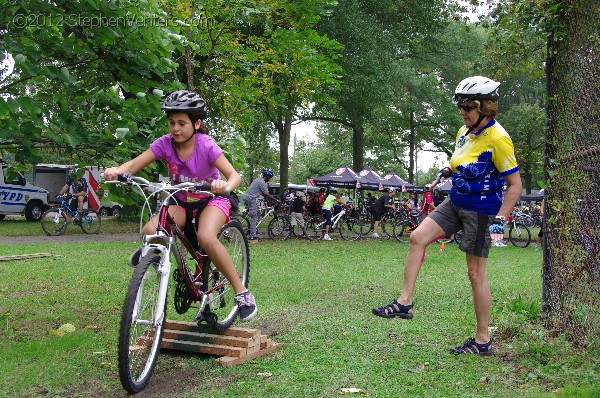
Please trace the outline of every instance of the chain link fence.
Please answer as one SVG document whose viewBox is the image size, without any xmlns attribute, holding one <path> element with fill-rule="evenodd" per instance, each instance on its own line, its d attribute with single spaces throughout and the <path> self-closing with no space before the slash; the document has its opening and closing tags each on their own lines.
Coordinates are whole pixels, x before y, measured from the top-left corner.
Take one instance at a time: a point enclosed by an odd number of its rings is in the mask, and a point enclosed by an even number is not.
<svg viewBox="0 0 600 398">
<path fill-rule="evenodd" d="M 566 35 L 561 39 L 549 40 L 548 85 L 548 121 L 545 165 L 548 188 L 546 192 L 546 223 L 544 229 L 543 311 L 548 326 L 567 334 L 573 342 L 585 346 L 599 346 L 600 326 L 600 8 L 597 0 L 572 0 L 563 2 L 566 10 L 561 16 Z"/>
</svg>

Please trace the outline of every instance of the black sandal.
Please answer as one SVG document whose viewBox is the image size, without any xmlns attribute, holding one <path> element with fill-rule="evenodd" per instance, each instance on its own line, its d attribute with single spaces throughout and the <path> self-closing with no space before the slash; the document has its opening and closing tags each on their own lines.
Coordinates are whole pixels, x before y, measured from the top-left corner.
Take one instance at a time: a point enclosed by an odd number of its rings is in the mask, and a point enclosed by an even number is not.
<svg viewBox="0 0 600 398">
<path fill-rule="evenodd" d="M 413 307 L 413 304 L 408 305 L 404 305 L 400 304 L 397 300 L 395 300 L 386 306 L 377 307 L 372 309 L 372 313 L 377 316 L 385 318 L 389 318 L 398 317 L 405 319 L 410 319 L 413 317 L 413 313 L 408 311 L 411 311 Z"/>
<path fill-rule="evenodd" d="M 491 346 L 492 344 L 492 339 L 490 339 L 488 343 L 482 344 L 477 343 L 474 338 L 469 338 L 462 346 L 458 346 L 450 349 L 450 352 L 456 354 L 473 354 L 489 356 L 494 354 L 494 351 Z"/>
</svg>

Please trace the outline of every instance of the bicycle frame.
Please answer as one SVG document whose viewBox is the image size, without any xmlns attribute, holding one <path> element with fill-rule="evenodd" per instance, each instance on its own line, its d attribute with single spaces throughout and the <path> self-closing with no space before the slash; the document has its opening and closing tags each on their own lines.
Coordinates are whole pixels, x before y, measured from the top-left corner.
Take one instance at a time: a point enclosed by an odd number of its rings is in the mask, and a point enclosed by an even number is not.
<svg viewBox="0 0 600 398">
<path fill-rule="evenodd" d="M 263 215 L 259 217 L 259 219 L 257 223 L 257 228 L 271 215 L 273 214 L 275 210 L 275 206 L 267 206 L 265 207 L 266 211 Z M 250 217 L 250 216 L 247 210 L 245 210 L 242 216 L 242 219 L 247 220 L 249 223 Z M 260 213 L 263 211 L 259 209 Z"/>
<path fill-rule="evenodd" d="M 76 215 L 79 211 L 76 209 L 74 210 L 72 209 L 67 201 L 63 199 L 61 199 L 61 202 L 59 206 L 62 212 L 66 210 L 68 214 L 72 217 L 75 217 Z"/>
<path fill-rule="evenodd" d="M 176 223 L 173 217 L 169 212 L 170 199 L 175 193 L 168 193 L 159 210 L 155 234 L 145 235 L 143 239 L 142 257 L 152 251 L 161 253 L 161 260 L 157 269 L 157 274 L 165 276 L 160 278 L 157 309 L 155 313 L 154 326 L 162 321 L 161 317 L 167 301 L 168 285 L 172 266 L 170 254 L 174 253 L 177 264 L 186 285 L 188 298 L 195 302 L 200 302 L 194 319 L 198 320 L 204 307 L 211 304 L 228 292 L 224 291 L 214 298 L 211 293 L 221 288 L 228 282 L 225 280 L 206 290 L 200 290 L 200 283 L 202 263 L 206 256 L 200 248 L 199 252 L 192 246 L 184 232 Z M 144 196 L 147 208 L 152 209 L 149 203 L 152 196 L 163 192 L 183 190 L 198 187 L 193 183 L 182 183 L 175 186 L 147 182 L 147 186 L 154 188 L 154 193 Z M 179 249 L 177 239 L 181 242 L 186 251 L 190 254 L 194 261 L 198 272 L 196 278 L 191 274 Z M 138 183 L 137 188 L 143 193 L 140 185 Z M 214 195 L 207 191 L 201 191 L 209 195 Z"/>
<path fill-rule="evenodd" d="M 331 231 L 335 230 L 336 227 L 338 222 L 346 212 L 346 209 L 342 208 L 342 209 L 339 213 L 332 217 L 332 224 L 330 228 Z M 321 229 L 325 225 L 326 221 L 325 219 L 318 224 L 314 227 Z"/>
</svg>

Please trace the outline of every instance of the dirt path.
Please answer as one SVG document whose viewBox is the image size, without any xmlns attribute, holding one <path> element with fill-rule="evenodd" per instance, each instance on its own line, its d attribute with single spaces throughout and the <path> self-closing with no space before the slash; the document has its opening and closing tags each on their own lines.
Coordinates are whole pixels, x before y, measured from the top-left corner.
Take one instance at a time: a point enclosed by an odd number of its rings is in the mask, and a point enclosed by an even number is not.
<svg viewBox="0 0 600 398">
<path fill-rule="evenodd" d="M 138 233 L 122 233 L 100 234 L 85 234 L 73 234 L 58 236 L 0 236 L 0 244 L 16 244 L 37 243 L 50 242 L 48 243 L 63 242 L 98 242 L 121 241 L 140 241 L 140 237 Z"/>
</svg>

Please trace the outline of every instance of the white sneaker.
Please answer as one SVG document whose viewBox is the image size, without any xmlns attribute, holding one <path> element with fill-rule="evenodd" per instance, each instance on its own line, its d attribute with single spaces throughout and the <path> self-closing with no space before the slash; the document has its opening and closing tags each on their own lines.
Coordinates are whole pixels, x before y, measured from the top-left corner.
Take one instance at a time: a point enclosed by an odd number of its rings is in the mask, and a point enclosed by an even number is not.
<svg viewBox="0 0 600 398">
<path fill-rule="evenodd" d="M 507 247 L 507 244 L 503 241 L 498 241 L 498 247 Z"/>
<path fill-rule="evenodd" d="M 334 240 L 327 234 L 326 233 L 323 237 L 323 240 L 330 241 Z"/>
<path fill-rule="evenodd" d="M 498 245 L 498 241 L 494 240 L 492 240 L 491 246 L 493 247 L 497 247 Z"/>
<path fill-rule="evenodd" d="M 380 237 L 377 233 L 373 233 L 372 236 L 372 238 L 379 238 Z"/>
<path fill-rule="evenodd" d="M 540 248 L 540 246 L 539 245 L 535 245 L 535 249 L 537 252 Z"/>
</svg>

